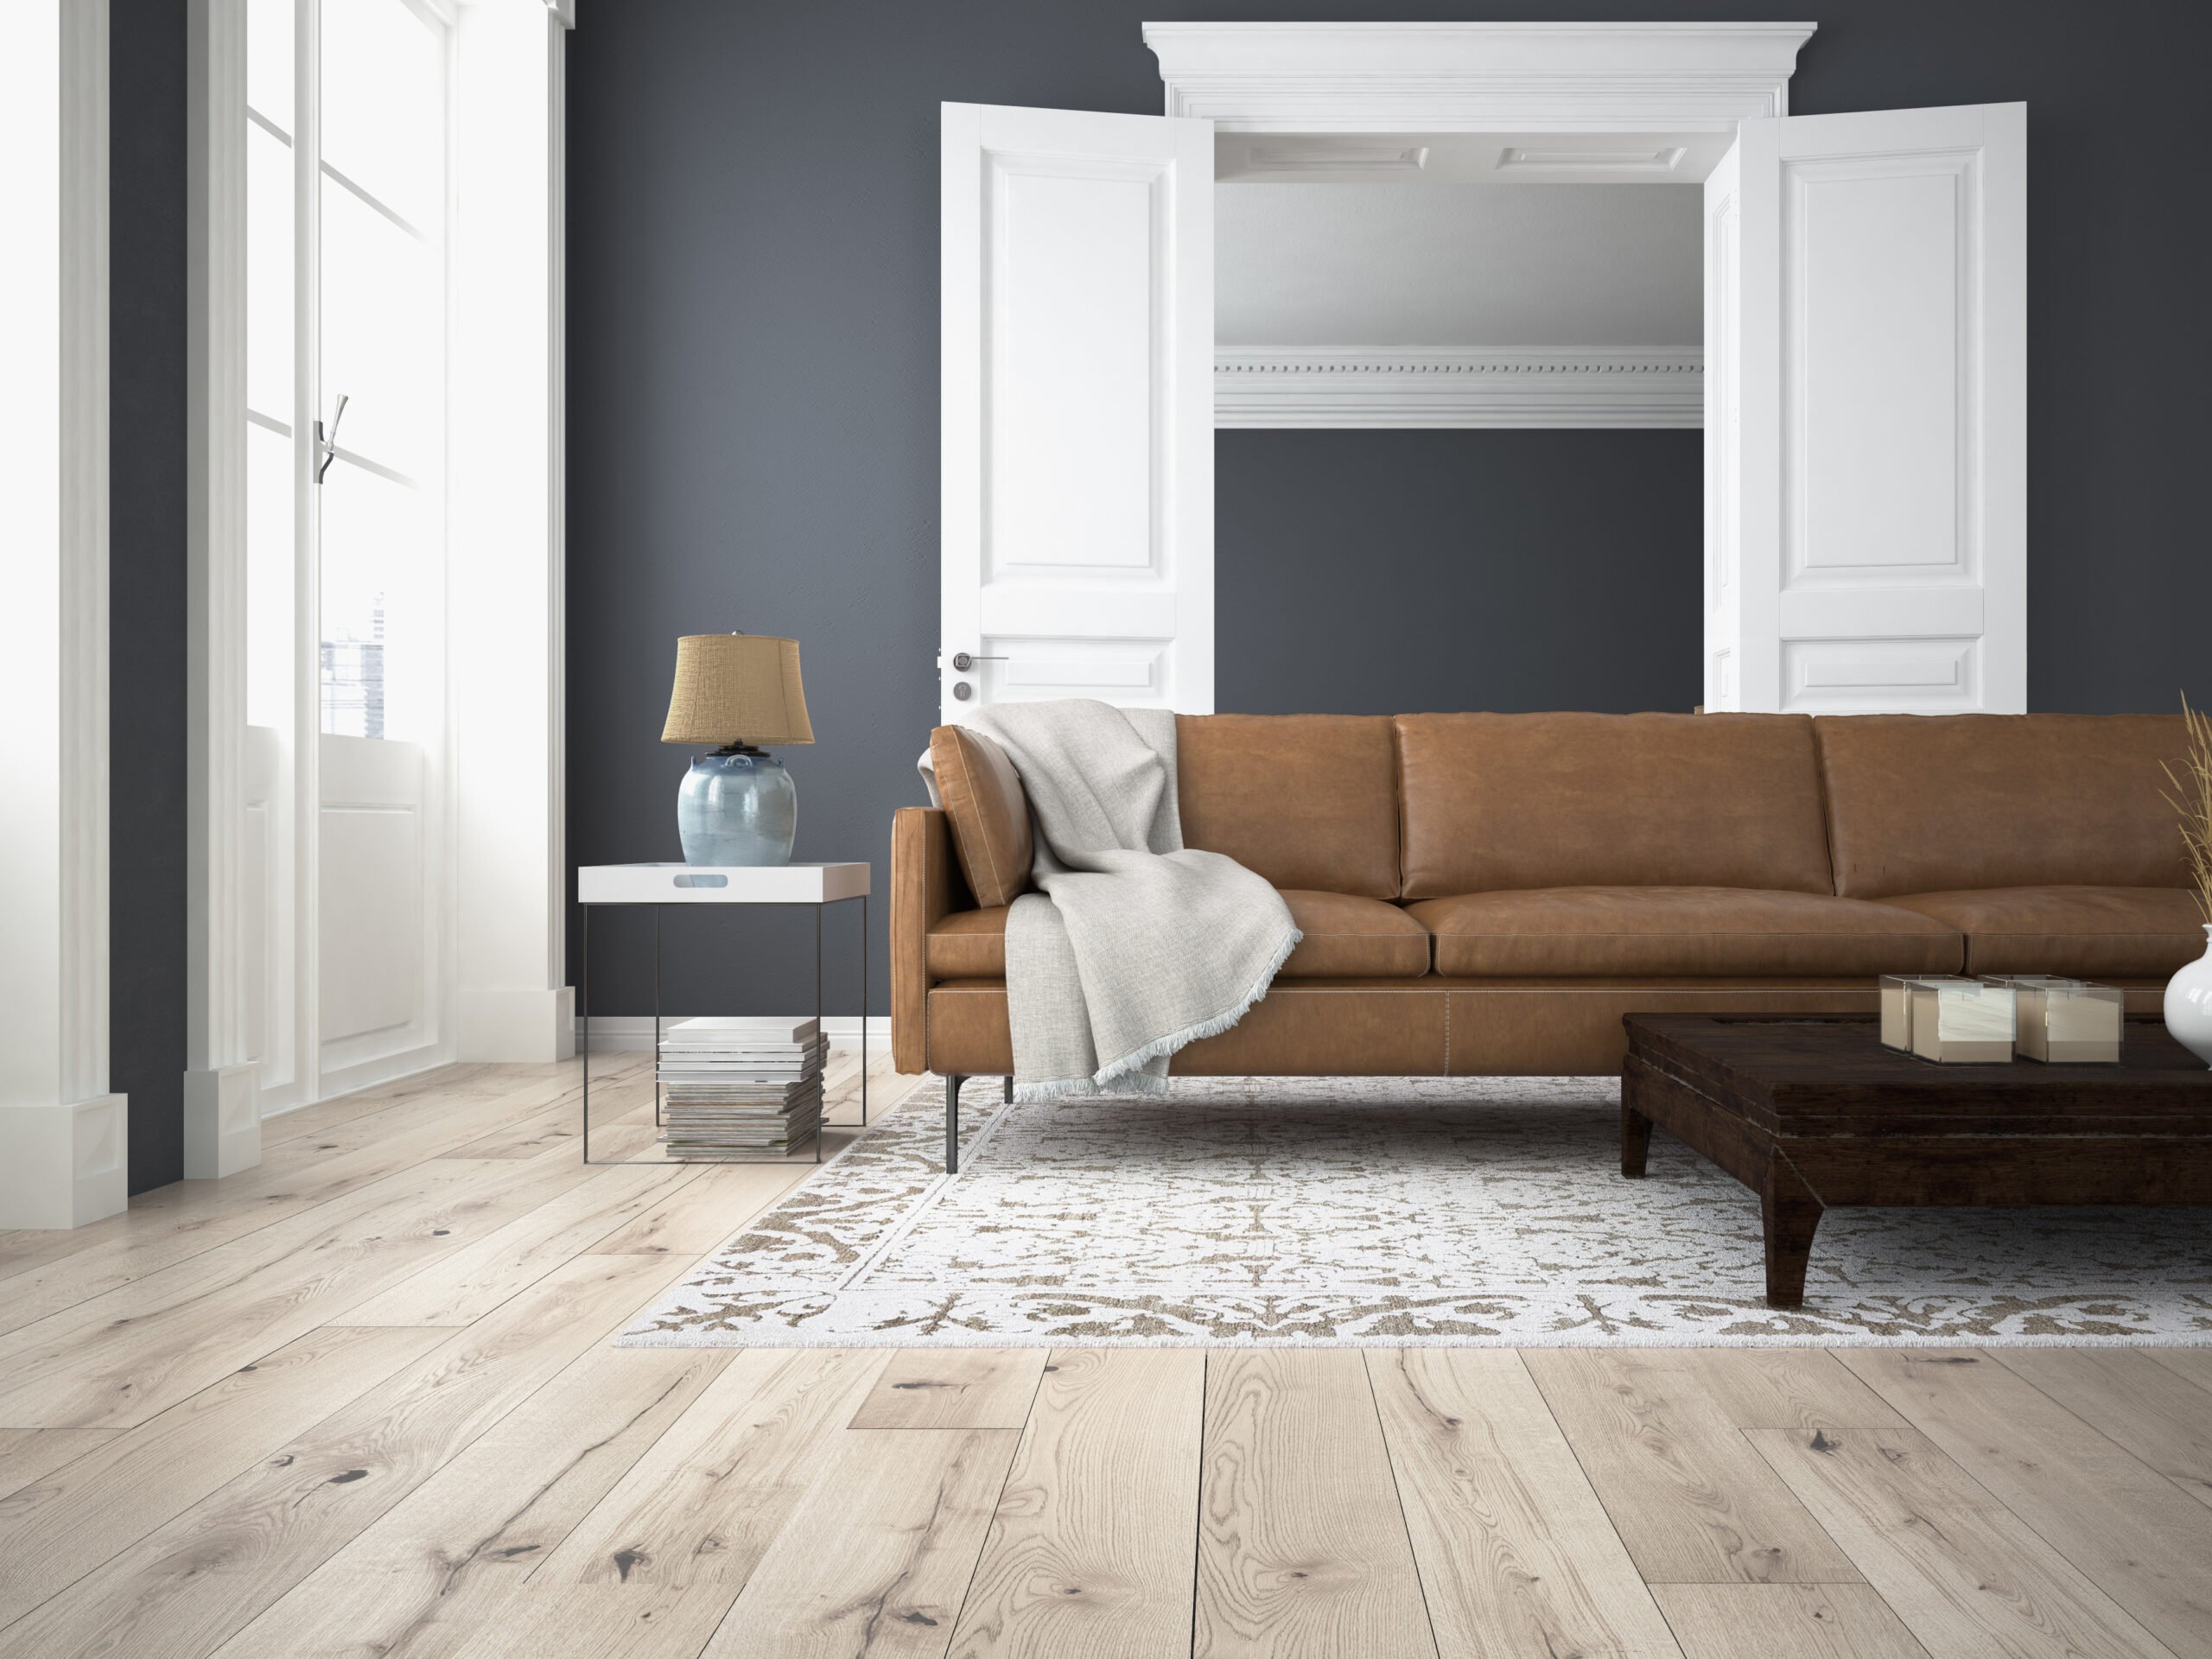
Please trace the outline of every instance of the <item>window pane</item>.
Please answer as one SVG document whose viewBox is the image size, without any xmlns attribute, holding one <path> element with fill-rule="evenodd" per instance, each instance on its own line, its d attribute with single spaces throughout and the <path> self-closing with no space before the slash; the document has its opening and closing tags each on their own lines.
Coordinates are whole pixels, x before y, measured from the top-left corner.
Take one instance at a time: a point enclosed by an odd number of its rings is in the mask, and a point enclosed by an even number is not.
<svg viewBox="0 0 2212 1659">
<path fill-rule="evenodd" d="M 398 485 L 341 461 L 334 465 L 318 491 L 321 537 L 321 730 L 327 734 L 433 742 L 442 686 L 442 590 L 439 529 L 425 493 Z"/>
<path fill-rule="evenodd" d="M 334 181 L 320 181 L 321 205 L 321 415 L 327 421 L 340 393 L 350 397 L 336 440 L 345 448 L 421 480 L 431 477 L 442 450 L 442 317 L 438 300 L 441 263 L 434 252 Z"/>
<path fill-rule="evenodd" d="M 279 729 L 289 744 L 294 706 L 295 571 L 294 461 L 292 441 L 251 423 L 246 431 L 247 478 L 247 723 Z"/>
<path fill-rule="evenodd" d="M 419 229 L 435 234 L 442 216 L 444 108 L 442 53 L 438 36 L 401 0 L 323 0 L 321 99 L 322 159 Z"/>
<path fill-rule="evenodd" d="M 248 407 L 289 425 L 295 420 L 294 390 L 295 260 L 292 149 L 264 130 L 250 123 L 246 134 L 247 167 Z"/>
<path fill-rule="evenodd" d="M 295 0 L 247 0 L 247 102 L 251 108 L 289 134 L 296 135 L 293 89 L 295 73 Z"/>
</svg>

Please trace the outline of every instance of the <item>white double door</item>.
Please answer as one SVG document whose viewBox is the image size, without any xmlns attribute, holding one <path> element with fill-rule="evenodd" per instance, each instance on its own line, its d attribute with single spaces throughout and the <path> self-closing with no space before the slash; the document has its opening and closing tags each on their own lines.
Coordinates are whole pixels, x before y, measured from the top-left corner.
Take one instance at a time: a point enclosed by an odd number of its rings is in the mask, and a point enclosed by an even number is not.
<svg viewBox="0 0 2212 1659">
<path fill-rule="evenodd" d="M 1707 185 L 1706 703 L 1713 709 L 1943 712 L 2025 708 L 2024 106 L 2012 105 L 1748 121 Z M 1213 709 L 1212 124 L 1204 120 L 946 104 L 942 164 L 941 715 L 949 721 L 992 701 L 1074 696 L 1207 713 Z M 1344 549 L 1346 581 L 1357 579 L 1357 549 Z"/>
<path fill-rule="evenodd" d="M 247 673 L 239 874 L 243 1039 L 267 1111 L 408 1072 L 450 1057 L 450 852 L 446 670 L 447 576 L 445 518 L 448 27 L 411 0 L 252 0 L 247 10 Z"/>
<path fill-rule="evenodd" d="M 1706 181 L 1707 494 L 1706 701 L 1708 708 L 1816 713 L 2018 711 L 2026 709 L 2025 105 L 2014 104 L 1745 121 L 1736 144 Z"/>
</svg>

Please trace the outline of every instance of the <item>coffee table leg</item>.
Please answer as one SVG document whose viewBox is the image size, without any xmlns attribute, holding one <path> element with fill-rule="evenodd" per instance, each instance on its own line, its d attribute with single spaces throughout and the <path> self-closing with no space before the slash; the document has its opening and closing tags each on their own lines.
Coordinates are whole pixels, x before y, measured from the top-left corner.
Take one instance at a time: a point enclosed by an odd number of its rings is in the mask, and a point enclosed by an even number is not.
<svg viewBox="0 0 2212 1659">
<path fill-rule="evenodd" d="M 1652 1121 L 1625 1103 L 1622 1107 L 1621 1125 L 1621 1172 L 1625 1178 L 1640 1178 L 1645 1175 L 1649 1147 L 1653 1125 Z"/>
<path fill-rule="evenodd" d="M 1809 1253 L 1824 1207 L 1786 1160 L 1777 1154 L 1770 1160 L 1761 1192 L 1767 1300 L 1770 1307 L 1791 1308 L 1802 1306 Z"/>
</svg>

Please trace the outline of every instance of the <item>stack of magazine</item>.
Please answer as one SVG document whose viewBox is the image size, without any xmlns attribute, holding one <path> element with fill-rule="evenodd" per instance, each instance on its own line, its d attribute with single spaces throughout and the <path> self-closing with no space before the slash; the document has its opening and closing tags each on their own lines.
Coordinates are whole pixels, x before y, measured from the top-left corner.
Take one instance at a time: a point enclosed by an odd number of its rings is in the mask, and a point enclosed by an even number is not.
<svg viewBox="0 0 2212 1659">
<path fill-rule="evenodd" d="M 671 1026 L 662 1038 L 658 1073 L 666 1093 L 666 1145 L 670 1156 L 705 1159 L 785 1154 L 807 1143 L 817 1132 L 823 1102 L 823 1071 L 826 1049 L 817 1018 L 721 1017 L 686 1020 Z"/>
</svg>

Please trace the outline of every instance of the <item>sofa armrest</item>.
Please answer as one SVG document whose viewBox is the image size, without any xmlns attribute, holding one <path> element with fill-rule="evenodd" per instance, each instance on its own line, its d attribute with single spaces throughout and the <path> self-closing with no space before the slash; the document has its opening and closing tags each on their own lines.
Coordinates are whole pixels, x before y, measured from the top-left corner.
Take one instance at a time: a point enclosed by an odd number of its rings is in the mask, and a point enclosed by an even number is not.
<svg viewBox="0 0 2212 1659">
<path fill-rule="evenodd" d="M 926 998 L 931 981 L 925 961 L 926 935 L 940 918 L 956 910 L 975 907 L 955 856 L 948 815 L 942 809 L 900 808 L 894 812 L 892 839 L 890 947 L 893 1058 L 897 1071 L 915 1074 L 927 1070 Z"/>
</svg>

